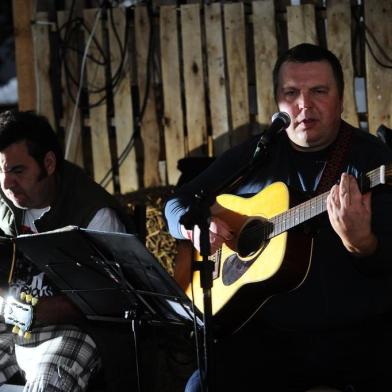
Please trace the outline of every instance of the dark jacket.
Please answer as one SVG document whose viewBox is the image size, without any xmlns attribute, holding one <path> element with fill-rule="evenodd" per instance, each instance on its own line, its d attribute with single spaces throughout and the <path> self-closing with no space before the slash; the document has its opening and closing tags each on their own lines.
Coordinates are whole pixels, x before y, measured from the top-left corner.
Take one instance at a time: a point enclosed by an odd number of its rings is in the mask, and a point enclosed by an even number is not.
<svg viewBox="0 0 392 392">
<path fill-rule="evenodd" d="M 127 229 L 127 232 L 133 232 L 133 224 L 130 219 L 126 216 L 117 200 L 104 189 L 96 183 L 79 167 L 65 160 L 61 169 L 56 176 L 56 184 L 57 186 L 55 199 L 49 211 L 43 215 L 40 219 L 35 222 L 36 227 L 39 232 L 47 231 L 56 229 L 70 225 L 86 228 L 98 210 L 104 208 L 111 208 L 115 210 Z M 14 236 L 18 234 L 23 217 L 23 210 L 15 207 L 1 192 L 0 205 L 0 228 L 6 236 Z"/>
</svg>

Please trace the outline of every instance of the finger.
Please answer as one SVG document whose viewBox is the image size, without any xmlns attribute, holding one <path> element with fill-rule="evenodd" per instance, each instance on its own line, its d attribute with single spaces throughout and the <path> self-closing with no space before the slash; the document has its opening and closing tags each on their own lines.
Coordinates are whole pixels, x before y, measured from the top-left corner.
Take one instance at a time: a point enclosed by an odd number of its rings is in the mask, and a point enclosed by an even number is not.
<svg viewBox="0 0 392 392">
<path fill-rule="evenodd" d="M 362 204 L 362 200 L 363 196 L 359 188 L 357 181 L 353 176 L 349 176 L 350 199 L 351 204 Z"/>
<path fill-rule="evenodd" d="M 341 180 L 339 186 L 339 198 L 341 207 L 346 208 L 350 205 L 350 179 L 347 173 L 343 173 L 341 177 Z"/>
<path fill-rule="evenodd" d="M 213 233 L 217 234 L 226 240 L 230 240 L 234 237 L 233 236 L 232 232 L 230 231 L 230 227 L 222 220 L 216 217 L 214 217 L 210 225 L 210 231 Z"/>
<path fill-rule="evenodd" d="M 334 205 L 332 193 L 330 193 L 327 198 L 326 203 L 327 211 L 329 215 L 333 215 Z"/>
<path fill-rule="evenodd" d="M 340 182 L 339 185 L 339 196 L 342 197 L 349 192 L 350 186 L 350 181 L 348 176 L 347 173 L 343 173 L 341 176 Z"/>
<path fill-rule="evenodd" d="M 219 248 L 221 248 L 224 242 L 224 240 L 220 235 L 213 233 L 210 232 L 210 237 L 209 235 L 210 241 L 210 253 L 212 254 L 216 252 Z"/>
<path fill-rule="evenodd" d="M 362 202 L 365 208 L 368 213 L 371 213 L 371 198 L 372 193 L 371 192 L 367 192 L 369 193 L 364 194 L 362 200 Z"/>
<path fill-rule="evenodd" d="M 212 255 L 216 253 L 221 247 L 222 243 L 221 245 L 215 244 L 210 244 L 210 254 Z"/>
<path fill-rule="evenodd" d="M 337 189 L 331 190 L 329 197 L 328 195 L 327 202 L 327 209 L 329 220 L 333 228 L 337 224 L 339 212 L 339 208 L 336 204 L 335 198 L 336 200 Z"/>
<path fill-rule="evenodd" d="M 339 208 L 340 208 L 339 188 L 339 186 L 338 185 L 334 185 L 331 190 L 329 195 L 330 203 L 332 209 Z"/>
</svg>

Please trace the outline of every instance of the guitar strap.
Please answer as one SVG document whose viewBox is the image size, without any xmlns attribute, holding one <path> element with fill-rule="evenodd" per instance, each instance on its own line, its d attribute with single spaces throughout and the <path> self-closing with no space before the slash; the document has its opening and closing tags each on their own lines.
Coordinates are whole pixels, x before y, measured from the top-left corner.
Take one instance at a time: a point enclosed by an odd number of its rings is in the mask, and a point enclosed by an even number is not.
<svg viewBox="0 0 392 392">
<path fill-rule="evenodd" d="M 323 173 L 316 190 L 315 193 L 317 195 L 321 194 L 331 189 L 336 183 L 336 179 L 343 171 L 347 158 L 351 142 L 353 132 L 353 128 L 346 122 L 342 121 L 340 129 L 336 140 L 334 144 L 328 154 L 326 165 L 324 169 Z"/>
</svg>

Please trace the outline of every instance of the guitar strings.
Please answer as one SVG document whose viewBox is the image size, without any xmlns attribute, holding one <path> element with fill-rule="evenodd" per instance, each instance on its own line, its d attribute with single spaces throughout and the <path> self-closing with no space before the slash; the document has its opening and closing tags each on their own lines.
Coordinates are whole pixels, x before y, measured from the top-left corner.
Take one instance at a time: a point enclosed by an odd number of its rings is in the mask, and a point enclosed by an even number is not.
<svg viewBox="0 0 392 392">
<path fill-rule="evenodd" d="M 320 214 L 326 210 L 326 200 L 330 191 L 324 193 L 317 196 L 310 200 L 304 202 L 267 220 L 261 227 L 259 226 L 248 229 L 247 233 L 252 235 L 256 234 L 260 234 L 263 241 L 269 240 L 299 224 Z M 385 182 L 382 176 L 382 168 L 385 168 L 385 177 L 391 176 L 392 172 L 392 168 L 388 165 L 386 167 L 382 166 L 367 173 L 366 176 L 368 177 L 370 188 L 372 188 Z M 254 219 L 258 219 L 256 215 Z M 271 231 L 271 224 L 273 228 Z"/>
</svg>

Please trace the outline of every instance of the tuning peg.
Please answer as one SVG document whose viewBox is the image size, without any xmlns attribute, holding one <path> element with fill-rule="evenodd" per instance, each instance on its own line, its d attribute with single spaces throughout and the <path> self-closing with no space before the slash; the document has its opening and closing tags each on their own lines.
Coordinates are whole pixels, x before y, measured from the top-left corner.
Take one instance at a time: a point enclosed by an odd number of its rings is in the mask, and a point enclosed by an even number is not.
<svg viewBox="0 0 392 392">
<path fill-rule="evenodd" d="M 38 302 L 38 298 L 36 297 L 32 297 L 31 302 L 32 306 L 35 306 Z"/>
<path fill-rule="evenodd" d="M 31 303 L 32 299 L 32 295 L 30 294 L 26 294 L 25 298 L 25 302 L 27 303 Z"/>
<path fill-rule="evenodd" d="M 29 340 L 31 339 L 31 333 L 30 331 L 26 331 L 24 334 L 24 339 Z"/>
<path fill-rule="evenodd" d="M 26 293 L 25 292 L 21 292 L 20 295 L 20 299 L 21 301 L 25 301 L 26 295 Z"/>
<path fill-rule="evenodd" d="M 15 324 L 12 330 L 12 333 L 17 334 L 19 334 L 20 328 L 16 325 Z"/>
</svg>

